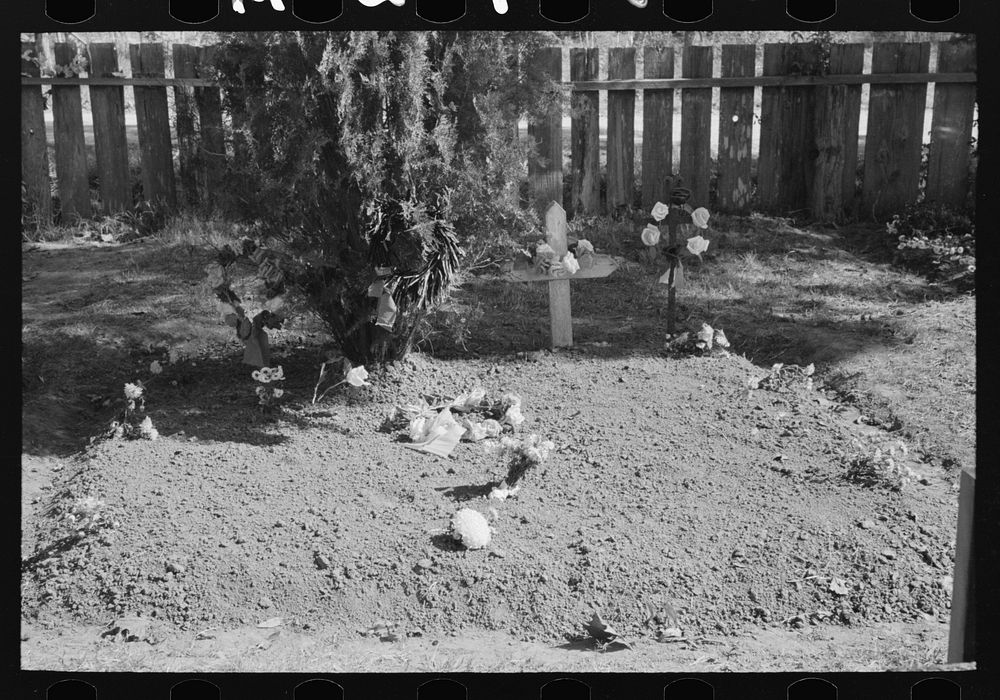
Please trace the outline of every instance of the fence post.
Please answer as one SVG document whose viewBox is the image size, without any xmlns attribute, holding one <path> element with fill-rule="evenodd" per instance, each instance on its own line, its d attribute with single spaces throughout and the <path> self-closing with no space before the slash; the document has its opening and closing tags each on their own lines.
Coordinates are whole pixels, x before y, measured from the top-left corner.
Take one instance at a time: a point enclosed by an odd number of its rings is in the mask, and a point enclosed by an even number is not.
<svg viewBox="0 0 1000 700">
<path fill-rule="evenodd" d="M 926 102 L 927 84 L 888 85 L 873 83 L 870 91 L 863 185 L 863 215 L 878 219 L 899 211 L 916 200 L 918 194 L 924 117 Z M 929 60 L 929 44 L 876 43 L 873 48 L 872 67 L 873 81 L 878 73 L 927 72 Z"/>
<path fill-rule="evenodd" d="M 684 173 L 686 186 L 691 190 L 691 200 L 699 205 L 709 205 L 709 191 L 711 172 L 711 136 L 712 88 L 682 89 L 682 111 L 680 163 L 680 172 Z M 687 46 L 684 51 L 682 69 L 684 78 L 712 78 L 712 46 Z"/>
<path fill-rule="evenodd" d="M 716 210 L 723 212 L 744 212 L 748 209 L 752 192 L 752 136 L 754 112 L 754 88 L 750 87 L 720 88 L 720 100 L 717 199 Z M 721 56 L 721 77 L 753 77 L 755 72 L 755 45 L 723 45 Z"/>
<path fill-rule="evenodd" d="M 659 201 L 666 202 L 669 196 L 668 179 L 672 174 L 674 89 L 643 89 L 643 122 L 641 174 L 642 182 L 642 203 L 644 210 L 649 210 Z M 674 51 L 672 46 L 661 47 L 645 47 L 643 56 L 644 78 L 674 78 Z"/>
<path fill-rule="evenodd" d="M 975 490 L 976 481 L 974 468 L 961 471 L 957 536 L 949 637 L 948 663 L 957 663 L 975 660 L 975 602 L 973 544 L 973 533 Z"/>
<path fill-rule="evenodd" d="M 210 201 L 213 193 L 220 187 L 225 173 L 226 159 L 225 137 L 223 128 L 221 94 L 218 86 L 196 87 L 194 93 L 199 115 L 201 161 L 204 165 L 203 184 L 203 196 L 205 201 Z M 211 77 L 211 68 L 216 46 L 204 46 L 199 49 L 197 68 L 198 77 L 203 78 Z"/>
<path fill-rule="evenodd" d="M 965 204 L 969 183 L 970 144 L 976 95 L 976 84 L 956 84 L 936 83 L 935 88 L 927 182 L 925 196 L 928 201 L 934 201 L 960 208 Z M 976 70 L 976 57 L 975 44 L 963 43 L 939 43 L 937 72 L 963 72 Z"/>
<path fill-rule="evenodd" d="M 572 95 L 571 145 L 572 193 L 569 210 L 570 215 L 578 212 L 589 215 L 598 213 L 600 206 L 600 174 L 599 151 L 600 146 L 599 91 L 574 91 Z M 577 49 L 570 50 L 571 81 L 596 80 L 599 74 L 599 48 Z"/>
<path fill-rule="evenodd" d="M 52 217 L 51 187 L 48 164 L 46 127 L 44 119 L 44 98 L 41 85 L 21 85 L 21 139 L 22 179 L 26 189 L 29 201 L 34 208 L 37 228 L 45 228 L 51 223 Z M 21 71 L 29 76 L 36 77 L 40 75 L 40 69 L 36 62 L 37 53 L 33 42 L 21 42 Z"/>
<path fill-rule="evenodd" d="M 136 116 L 141 156 L 143 195 L 146 202 L 153 204 L 164 203 L 172 209 L 177 203 L 166 87 L 134 86 Z M 130 53 L 133 77 L 164 77 L 164 49 L 161 43 L 130 44 Z"/>
<path fill-rule="evenodd" d="M 74 218 L 87 218 L 92 214 L 89 191 L 88 171 L 82 113 L 81 88 L 75 85 L 52 86 L 52 105 L 54 124 L 54 141 L 57 179 L 62 222 L 70 223 Z M 54 45 L 54 58 L 57 66 L 68 66 L 72 64 L 77 52 L 75 44 L 59 42 Z"/>
<path fill-rule="evenodd" d="M 535 154 L 529 158 L 528 169 L 532 195 L 536 211 L 542 219 L 550 203 L 554 201 L 561 204 L 563 200 L 562 191 L 562 106 L 561 95 L 556 95 L 544 118 L 529 121 L 528 130 L 529 139 L 533 140 L 536 150 Z M 560 47 L 548 47 L 539 49 L 532 58 L 539 66 L 541 71 L 558 83 L 562 80 L 562 56 Z"/>
<path fill-rule="evenodd" d="M 632 205 L 634 189 L 634 142 L 635 90 L 608 90 L 607 143 L 607 210 L 612 213 L 619 207 Z M 635 79 L 635 49 L 618 47 L 608 49 L 608 79 Z"/>
<path fill-rule="evenodd" d="M 174 91 L 178 145 L 180 187 L 183 201 L 189 205 L 196 205 L 199 201 L 196 175 L 197 169 L 197 141 L 195 133 L 195 109 L 193 99 L 193 88 L 185 85 L 175 85 Z M 196 78 L 195 64 L 197 60 L 197 47 L 185 44 L 174 44 L 172 48 L 173 56 L 174 75 L 178 78 Z"/>
<path fill-rule="evenodd" d="M 120 86 L 90 86 L 90 94 L 101 201 L 103 212 L 108 213 L 131 209 L 133 201 L 130 179 L 127 143 L 124 114 L 124 89 Z M 114 43 L 89 44 L 90 64 L 89 73 L 94 77 L 112 77 L 118 70 L 118 62 Z"/>
</svg>

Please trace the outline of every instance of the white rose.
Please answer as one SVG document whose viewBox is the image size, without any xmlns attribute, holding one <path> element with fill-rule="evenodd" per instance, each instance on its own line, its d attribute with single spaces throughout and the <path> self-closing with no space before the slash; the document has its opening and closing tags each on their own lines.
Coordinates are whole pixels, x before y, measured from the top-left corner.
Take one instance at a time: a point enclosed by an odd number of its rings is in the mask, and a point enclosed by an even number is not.
<svg viewBox="0 0 1000 700">
<path fill-rule="evenodd" d="M 662 221 L 669 213 L 669 209 L 668 205 L 658 201 L 654 206 L 651 212 L 651 216 L 658 222 Z"/>
<path fill-rule="evenodd" d="M 687 239 L 687 248 L 692 254 L 700 256 L 700 254 L 706 250 L 709 246 L 710 241 L 699 235 L 691 238 Z"/>
<path fill-rule="evenodd" d="M 695 226 L 703 229 L 707 228 L 710 215 L 707 209 L 700 207 L 691 212 L 691 219 Z"/>
<path fill-rule="evenodd" d="M 359 366 L 351 369 L 347 374 L 345 379 L 350 385 L 358 387 L 368 385 L 367 379 L 369 375 L 364 366 Z"/>
<path fill-rule="evenodd" d="M 660 234 L 658 227 L 651 225 L 647 225 L 640 235 L 643 243 L 648 246 L 654 246 L 659 242 Z"/>
</svg>

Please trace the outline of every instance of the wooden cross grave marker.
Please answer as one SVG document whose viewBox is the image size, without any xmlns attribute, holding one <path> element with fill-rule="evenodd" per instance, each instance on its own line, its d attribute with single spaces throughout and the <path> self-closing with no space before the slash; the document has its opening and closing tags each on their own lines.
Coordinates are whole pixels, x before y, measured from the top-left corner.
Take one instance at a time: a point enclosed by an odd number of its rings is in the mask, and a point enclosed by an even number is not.
<svg viewBox="0 0 1000 700">
<path fill-rule="evenodd" d="M 618 268 L 618 264 L 612 256 L 607 255 L 589 254 L 580 260 L 581 268 L 573 274 L 547 274 L 532 266 L 516 267 L 507 275 L 510 280 L 521 282 L 547 282 L 549 286 L 549 295 L 552 347 L 570 347 L 573 343 L 570 292 L 570 283 L 575 280 L 607 277 Z M 563 208 L 554 200 L 549 206 L 545 215 L 547 242 L 561 261 L 568 249 L 566 214 Z"/>
</svg>

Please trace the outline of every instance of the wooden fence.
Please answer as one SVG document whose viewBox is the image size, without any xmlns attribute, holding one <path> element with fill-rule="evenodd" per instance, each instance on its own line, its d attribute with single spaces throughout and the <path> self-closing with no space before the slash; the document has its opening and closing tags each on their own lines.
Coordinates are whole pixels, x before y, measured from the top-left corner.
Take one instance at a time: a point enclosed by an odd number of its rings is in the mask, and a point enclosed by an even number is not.
<svg viewBox="0 0 1000 700">
<path fill-rule="evenodd" d="M 692 202 L 729 213 L 806 211 L 818 219 L 836 219 L 845 215 L 882 218 L 918 199 L 927 85 L 935 84 L 925 188 L 925 198 L 961 206 L 968 195 L 972 125 L 975 107 L 975 47 L 965 43 L 940 43 L 936 72 L 928 73 L 930 43 L 876 43 L 869 73 L 863 73 L 864 48 L 862 44 L 832 45 L 825 75 L 805 75 L 800 68 L 817 60 L 814 44 L 768 44 L 763 47 L 762 75 L 756 75 L 756 45 L 685 46 L 678 77 L 672 46 L 645 47 L 642 54 L 643 79 L 636 79 L 637 51 L 633 48 L 608 48 L 606 79 L 598 76 L 599 49 L 570 49 L 570 78 L 564 98 L 527 130 L 538 150 L 528 163 L 528 179 L 542 208 L 555 199 L 571 213 L 602 214 L 639 201 L 644 208 L 666 198 L 666 176 L 678 172 L 692 190 Z M 90 215 L 80 88 L 89 85 L 101 209 L 107 213 L 132 206 L 124 107 L 124 87 L 134 90 L 144 198 L 172 206 L 193 204 L 206 199 L 225 172 L 227 142 L 219 87 L 201 75 L 214 47 L 171 46 L 175 77 L 165 78 L 163 44 L 130 45 L 132 77 L 122 77 L 113 44 L 90 44 L 90 74 L 85 78 L 40 77 L 37 64 L 22 60 L 22 176 L 30 198 L 43 221 L 53 211 L 43 113 L 43 85 L 52 85 L 56 186 L 63 214 Z M 547 74 L 562 79 L 563 50 L 543 49 L 536 59 Z M 871 85 L 863 163 L 858 159 L 863 84 Z M 754 162 L 752 141 L 756 87 L 761 87 L 759 157 Z M 568 200 L 564 196 L 564 116 L 570 115 Z M 607 110 L 606 169 L 601 171 L 600 93 Z M 642 147 L 636 154 L 634 127 L 639 92 L 642 92 Z M 75 46 L 56 43 L 56 64 L 70 64 Z M 713 92 L 719 90 L 718 142 L 712 144 Z M 674 113 L 680 114 L 679 162 L 673 163 Z M 169 114 L 167 91 L 173 90 L 175 113 Z M 713 61 L 719 58 L 721 75 L 713 78 Z M 855 177 L 863 165 L 860 189 Z"/>
</svg>

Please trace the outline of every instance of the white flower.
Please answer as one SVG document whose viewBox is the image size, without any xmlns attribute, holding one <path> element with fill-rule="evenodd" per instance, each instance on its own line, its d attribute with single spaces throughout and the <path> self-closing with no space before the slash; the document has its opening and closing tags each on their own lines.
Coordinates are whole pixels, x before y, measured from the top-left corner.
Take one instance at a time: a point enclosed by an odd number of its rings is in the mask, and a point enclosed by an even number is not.
<svg viewBox="0 0 1000 700">
<path fill-rule="evenodd" d="M 659 242 L 660 234 L 658 227 L 650 224 L 645 227 L 641 234 L 641 238 L 643 243 L 648 246 L 654 246 Z"/>
<path fill-rule="evenodd" d="M 456 513 L 451 520 L 451 528 L 453 537 L 458 540 L 468 549 L 480 549 L 487 546 L 491 540 L 491 531 L 487 519 L 479 512 L 470 508 L 464 508 Z"/>
<path fill-rule="evenodd" d="M 262 374 L 261 370 L 254 370 L 251 375 L 255 381 L 267 381 L 262 378 Z M 259 394 L 260 389 L 258 389 Z"/>
<path fill-rule="evenodd" d="M 408 423 L 408 433 L 411 441 L 415 443 L 423 441 L 426 436 L 428 418 L 422 415 L 417 415 Z"/>
<path fill-rule="evenodd" d="M 276 368 L 271 369 L 271 375 L 272 381 L 278 381 L 284 379 L 283 368 L 281 365 Z"/>
<path fill-rule="evenodd" d="M 150 372 L 155 375 L 159 374 L 163 372 L 162 366 L 159 361 L 153 361 L 150 365 Z"/>
<path fill-rule="evenodd" d="M 695 226 L 703 229 L 707 228 L 710 215 L 707 209 L 700 207 L 691 212 L 691 219 Z"/>
<path fill-rule="evenodd" d="M 565 270 L 567 274 L 572 275 L 576 273 L 580 268 L 580 264 L 576 259 L 572 252 L 567 252 L 562 261 Z"/>
<path fill-rule="evenodd" d="M 124 393 L 126 398 L 133 401 L 140 398 L 143 393 L 143 388 L 135 384 L 129 383 L 124 384 Z"/>
<path fill-rule="evenodd" d="M 507 393 L 502 397 L 501 401 L 502 405 L 507 406 L 520 406 L 522 401 L 520 396 L 516 394 L 512 393 Z"/>
<path fill-rule="evenodd" d="M 668 205 L 658 201 L 654 206 L 651 212 L 651 216 L 658 222 L 662 221 L 669 213 L 669 209 Z"/>
<path fill-rule="evenodd" d="M 279 388 L 274 388 L 272 394 L 275 399 L 279 398 L 284 394 L 283 390 Z"/>
<path fill-rule="evenodd" d="M 175 349 L 170 349 L 168 356 L 168 360 L 170 364 L 174 364 L 179 360 L 181 356 L 179 352 Z"/>
<path fill-rule="evenodd" d="M 345 381 L 353 386 L 359 387 L 370 384 L 366 380 L 369 375 L 363 366 L 359 366 L 351 369 L 346 376 Z"/>
<path fill-rule="evenodd" d="M 693 254 L 698 256 L 708 248 L 710 241 L 699 235 L 691 238 L 687 239 L 687 250 Z"/>
<path fill-rule="evenodd" d="M 582 257 L 588 254 L 592 254 L 596 251 L 590 241 L 585 239 L 580 239 L 577 243 L 576 249 L 577 253 L 577 257 Z"/>
<path fill-rule="evenodd" d="M 263 399 L 267 390 L 263 387 L 256 387 L 256 394 L 257 394 L 259 398 Z"/>
<path fill-rule="evenodd" d="M 494 438 L 498 437 L 502 431 L 502 425 L 497 421 L 493 419 L 486 419 L 481 424 L 485 432 L 487 437 Z"/>
<path fill-rule="evenodd" d="M 511 405 L 511 406 L 506 411 L 504 417 L 504 421 L 508 423 L 516 429 L 526 420 L 521 413 L 521 409 L 520 404 Z"/>
<path fill-rule="evenodd" d="M 536 256 L 541 257 L 556 257 L 556 253 L 554 249 L 548 244 L 544 242 L 539 242 L 536 247 Z"/>
<path fill-rule="evenodd" d="M 158 431 L 154 428 L 150 417 L 147 416 L 139 425 L 139 431 L 141 436 L 146 439 L 154 440 L 159 437 Z"/>
</svg>

